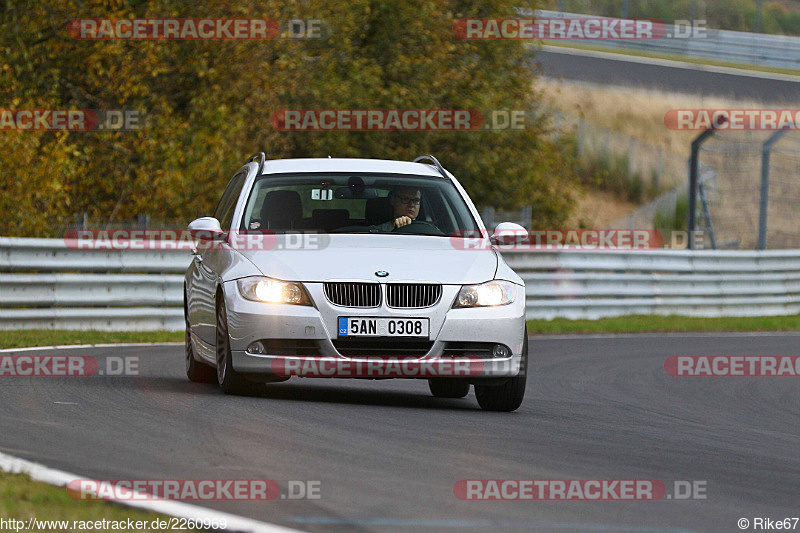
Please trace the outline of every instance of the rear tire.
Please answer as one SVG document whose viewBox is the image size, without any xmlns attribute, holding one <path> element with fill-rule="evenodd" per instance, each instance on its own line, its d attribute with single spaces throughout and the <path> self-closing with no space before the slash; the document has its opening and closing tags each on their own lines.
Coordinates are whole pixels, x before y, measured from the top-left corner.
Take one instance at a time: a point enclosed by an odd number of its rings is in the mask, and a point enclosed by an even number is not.
<svg viewBox="0 0 800 533">
<path fill-rule="evenodd" d="M 234 370 L 232 363 L 232 357 L 228 332 L 228 323 L 224 299 L 221 298 L 217 303 L 216 347 L 217 361 L 217 366 L 216 373 L 217 381 L 222 391 L 227 394 L 245 394 L 252 391 L 254 385 L 245 379 L 246 378 Z"/>
<path fill-rule="evenodd" d="M 526 326 L 522 352 L 522 359 L 519 375 L 508 379 L 504 384 L 491 386 L 485 385 L 475 384 L 475 392 L 478 403 L 483 410 L 491 411 L 510 412 L 516 410 L 522 403 L 525 393 L 527 372 L 528 354 L 528 335 Z"/>
<path fill-rule="evenodd" d="M 441 398 L 464 398 L 469 393 L 470 387 L 470 383 L 461 379 L 431 378 L 428 382 L 430 390 L 434 397 Z"/>
</svg>

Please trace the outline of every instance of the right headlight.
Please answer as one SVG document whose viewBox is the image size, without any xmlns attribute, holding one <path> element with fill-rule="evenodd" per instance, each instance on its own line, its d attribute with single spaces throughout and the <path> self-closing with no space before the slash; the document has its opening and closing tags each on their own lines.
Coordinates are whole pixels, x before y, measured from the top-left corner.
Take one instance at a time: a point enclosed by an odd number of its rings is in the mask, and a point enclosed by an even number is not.
<svg viewBox="0 0 800 533">
<path fill-rule="evenodd" d="M 270 303 L 279 303 L 310 306 L 311 302 L 307 293 L 301 283 L 284 281 L 266 277 L 250 277 L 237 280 L 237 284 L 241 295 L 247 299 L 259 302 Z"/>
<path fill-rule="evenodd" d="M 517 286 L 510 282 L 498 280 L 494 280 L 485 283 L 474 285 L 466 285 L 461 288 L 454 304 L 452 308 L 486 307 L 507 305 L 514 302 L 518 290 Z"/>
</svg>

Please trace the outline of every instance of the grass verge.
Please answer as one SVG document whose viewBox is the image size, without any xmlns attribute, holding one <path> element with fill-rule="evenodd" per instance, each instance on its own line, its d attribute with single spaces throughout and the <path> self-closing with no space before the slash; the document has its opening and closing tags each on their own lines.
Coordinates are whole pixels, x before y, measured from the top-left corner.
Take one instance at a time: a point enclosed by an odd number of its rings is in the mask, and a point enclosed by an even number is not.
<svg viewBox="0 0 800 533">
<path fill-rule="evenodd" d="M 551 320 L 531 320 L 527 322 L 529 334 L 617 333 L 678 332 L 753 332 L 776 331 L 800 331 L 800 315 L 759 317 L 730 317 L 706 318 L 674 316 L 631 315 L 620 317 L 605 318 L 597 320 L 571 320 L 559 318 Z"/>
<path fill-rule="evenodd" d="M 31 480 L 28 475 L 0 472 L 0 515 L 9 526 L 9 519 L 25 522 L 16 525 L 19 530 L 27 529 L 31 518 L 41 521 L 55 521 L 63 523 L 40 524 L 33 526 L 32 531 L 53 531 L 76 532 L 87 531 L 86 527 L 81 528 L 80 522 L 115 521 L 127 523 L 128 519 L 134 522 L 146 522 L 147 527 L 135 531 L 162 531 L 166 528 L 153 528 L 153 520 L 170 521 L 169 516 L 143 511 L 104 501 L 74 500 L 69 496 L 65 487 L 59 487 Z M 91 527 L 95 530 L 110 530 L 110 528 Z M 15 530 L 13 526 L 4 529 Z"/>
<path fill-rule="evenodd" d="M 120 332 L 98 331 L 44 330 L 35 330 L 18 330 L 0 331 L 0 349 L 39 346 L 86 344 L 168 342 L 178 342 L 184 340 L 184 331 L 124 331 Z"/>
<path fill-rule="evenodd" d="M 529 334 L 616 333 L 679 332 L 727 332 L 800 331 L 800 315 L 756 317 L 728 317 L 706 318 L 678 316 L 631 315 L 595 320 L 574 320 L 559 318 L 551 320 L 531 320 L 527 321 Z M 123 332 L 49 330 L 18 330 L 14 331 L 0 331 L 0 348 L 8 348 L 57 345 L 150 342 L 181 342 L 184 338 L 184 332 L 167 331 Z"/>
</svg>

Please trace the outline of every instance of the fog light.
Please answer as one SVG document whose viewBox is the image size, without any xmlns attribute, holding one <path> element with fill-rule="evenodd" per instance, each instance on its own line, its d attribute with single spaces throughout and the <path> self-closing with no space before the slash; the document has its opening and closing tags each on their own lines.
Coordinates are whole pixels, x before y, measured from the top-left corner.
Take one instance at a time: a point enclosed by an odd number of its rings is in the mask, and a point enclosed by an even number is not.
<svg viewBox="0 0 800 533">
<path fill-rule="evenodd" d="M 260 340 L 248 345 L 247 352 L 254 354 L 265 354 L 266 352 L 263 344 Z"/>
<path fill-rule="evenodd" d="M 510 350 L 504 345 L 498 344 L 493 347 L 492 352 L 493 357 L 500 358 L 505 358 L 510 356 Z"/>
</svg>

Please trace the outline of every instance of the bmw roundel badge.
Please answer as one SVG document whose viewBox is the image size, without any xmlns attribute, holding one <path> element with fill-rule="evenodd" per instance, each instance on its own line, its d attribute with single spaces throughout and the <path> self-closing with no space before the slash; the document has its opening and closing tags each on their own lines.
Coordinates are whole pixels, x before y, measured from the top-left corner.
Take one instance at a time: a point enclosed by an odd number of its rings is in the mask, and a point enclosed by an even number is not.
<svg viewBox="0 0 800 533">
<path fill-rule="evenodd" d="M 375 275 L 379 277 L 386 277 L 390 274 L 388 272 L 383 270 L 380 270 L 375 272 Z"/>
</svg>

